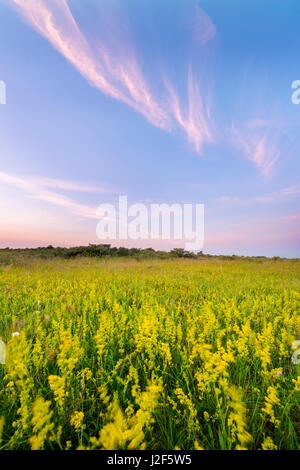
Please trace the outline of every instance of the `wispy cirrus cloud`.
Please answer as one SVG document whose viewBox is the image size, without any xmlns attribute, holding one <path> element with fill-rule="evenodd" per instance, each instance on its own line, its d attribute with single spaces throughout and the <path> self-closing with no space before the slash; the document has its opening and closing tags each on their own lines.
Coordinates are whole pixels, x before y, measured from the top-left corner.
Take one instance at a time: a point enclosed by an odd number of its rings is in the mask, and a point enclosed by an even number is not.
<svg viewBox="0 0 300 470">
<path fill-rule="evenodd" d="M 122 102 L 141 114 L 152 124 L 166 131 L 173 132 L 180 128 L 197 153 L 201 153 L 203 145 L 213 141 L 213 127 L 207 102 L 200 93 L 200 87 L 191 70 L 187 74 L 187 90 L 188 102 L 187 106 L 181 104 L 174 85 L 168 83 L 167 87 L 158 93 L 153 91 L 142 71 L 128 25 L 124 29 L 125 33 L 120 33 L 121 27 L 117 23 L 112 25 L 116 34 L 100 38 L 94 38 L 90 42 L 80 29 L 73 16 L 67 0 L 13 0 L 16 9 L 35 30 L 44 37 L 87 79 L 90 84 L 112 98 Z M 216 35 L 216 28 L 211 20 L 202 9 L 198 8 L 196 18 L 194 35 L 200 44 L 204 45 Z M 158 81 L 164 81 L 160 70 L 157 69 Z"/>
<path fill-rule="evenodd" d="M 92 185 L 84 184 L 78 182 L 74 182 L 57 179 L 47 178 L 33 178 L 32 181 L 36 184 L 40 186 L 65 190 L 70 191 L 86 192 L 93 193 L 110 193 L 114 191 L 106 186 L 100 186 L 102 187 Z"/>
<path fill-rule="evenodd" d="M 293 199 L 296 196 L 300 196 L 300 183 L 284 188 L 280 190 L 271 192 L 262 196 L 248 197 L 243 197 L 221 196 L 219 199 L 220 202 L 240 206 L 245 206 L 255 204 L 273 204 L 277 203 L 281 201 Z"/>
<path fill-rule="evenodd" d="M 271 221 L 265 224 L 263 224 L 260 220 L 242 227 L 239 225 L 236 230 L 223 230 L 218 233 L 212 235 L 208 234 L 206 237 L 205 249 L 211 250 L 215 250 L 220 254 L 224 254 L 223 250 L 232 250 L 230 254 L 239 252 L 242 254 L 244 251 L 246 246 L 257 250 L 256 246 L 260 249 L 265 248 L 272 250 L 273 252 L 272 256 L 278 254 L 278 248 L 280 247 L 280 243 L 285 245 L 287 243 L 299 246 L 299 231 L 290 230 L 290 227 L 286 227 L 286 231 L 282 232 L 281 227 L 278 221 Z M 255 256 L 260 255 L 260 253 L 256 251 Z"/>
<path fill-rule="evenodd" d="M 112 192 L 105 189 L 73 182 L 66 181 L 47 178 L 26 178 L 17 176 L 3 172 L 0 172 L 0 182 L 17 188 L 23 190 L 28 197 L 62 207 L 74 214 L 83 217 L 94 219 L 100 218 L 96 214 L 96 207 L 91 207 L 87 205 L 78 203 L 74 201 L 70 198 L 56 191 L 50 190 L 47 188 L 84 192 L 97 193 Z"/>
<path fill-rule="evenodd" d="M 233 124 L 229 130 L 229 139 L 232 145 L 243 153 L 261 172 L 264 177 L 269 177 L 272 173 L 275 165 L 280 156 L 280 152 L 277 132 L 276 131 L 271 122 L 258 118 L 250 121 L 245 125 L 238 128 Z"/>
<path fill-rule="evenodd" d="M 171 83 L 166 80 L 165 82 L 169 95 L 169 103 L 170 109 L 174 116 L 177 124 L 185 134 L 188 141 L 194 145 L 196 152 L 200 153 L 205 144 L 213 142 L 214 138 L 214 126 L 211 119 L 209 103 L 204 103 L 203 99 L 200 92 L 198 84 L 194 78 L 191 67 L 190 66 L 187 79 L 187 92 L 188 99 L 185 109 L 180 102 L 180 99 Z"/>
<path fill-rule="evenodd" d="M 12 0 L 17 9 L 31 26 L 44 37 L 94 86 L 110 97 L 123 102 L 142 114 L 153 124 L 162 128 L 168 128 L 168 117 L 165 112 L 156 101 L 140 71 L 131 43 L 118 44 L 117 50 L 114 44 L 107 44 L 97 39 L 97 43 L 91 45 L 79 28 L 74 18 L 66 0 L 30 0 Z"/>
<path fill-rule="evenodd" d="M 300 220 L 300 214 L 292 214 L 294 215 L 289 215 L 285 217 L 287 220 Z"/>
<path fill-rule="evenodd" d="M 294 214 L 290 215 L 286 215 L 285 218 L 288 220 L 300 220 L 300 214 Z"/>
<path fill-rule="evenodd" d="M 200 44 L 201 46 L 205 45 L 209 41 L 215 38 L 216 34 L 216 27 L 212 20 L 198 4 L 196 7 L 194 25 L 194 38 L 195 42 Z"/>
</svg>

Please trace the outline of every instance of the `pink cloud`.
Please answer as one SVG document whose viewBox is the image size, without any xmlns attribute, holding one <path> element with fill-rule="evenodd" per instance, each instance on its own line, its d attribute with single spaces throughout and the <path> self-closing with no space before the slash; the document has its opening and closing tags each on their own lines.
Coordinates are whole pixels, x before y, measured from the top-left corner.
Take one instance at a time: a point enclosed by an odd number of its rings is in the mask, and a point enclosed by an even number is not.
<svg viewBox="0 0 300 470">
<path fill-rule="evenodd" d="M 194 33 L 194 40 L 202 46 L 206 44 L 207 42 L 213 40 L 216 35 L 216 27 L 209 16 L 204 12 L 204 10 L 197 5 L 196 10 L 195 20 Z"/>
<path fill-rule="evenodd" d="M 60 189 L 93 192 L 94 188 L 89 186 L 71 182 L 46 178 L 47 179 L 39 178 L 24 178 L 2 172 L 0 172 L 0 182 L 13 186 L 22 190 L 31 198 L 50 203 L 51 204 L 65 208 L 72 213 L 82 217 L 93 219 L 97 219 L 99 218 L 96 214 L 96 208 L 91 207 L 83 204 L 78 203 L 67 197 L 55 191 L 51 191 L 46 188 L 49 187 Z M 96 188 L 96 192 L 106 192 L 104 191 Z"/>
<path fill-rule="evenodd" d="M 142 75 L 130 44 L 121 44 L 117 51 L 118 62 L 113 59 L 116 55 L 114 50 L 105 43 L 98 43 L 96 49 L 91 47 L 89 43 L 80 30 L 71 12 L 66 0 L 30 0 L 13 0 L 16 7 L 30 25 L 50 42 L 90 83 L 107 95 L 124 103 L 141 113 L 153 124 L 159 127 L 166 128 L 168 119 L 167 115 L 154 99 Z"/>
<path fill-rule="evenodd" d="M 129 26 L 124 18 L 118 25 L 118 19 L 109 17 L 110 34 L 106 34 L 108 28 L 99 28 L 100 32 L 105 30 L 101 37 L 93 38 L 93 42 L 89 41 L 79 28 L 68 5 L 66 0 L 13 0 L 16 9 L 35 30 L 49 41 L 88 81 L 92 85 L 108 96 L 124 103 L 143 115 L 149 122 L 158 127 L 169 132 L 174 131 L 179 127 L 193 147 L 199 154 L 204 144 L 213 141 L 212 125 L 209 106 L 205 103 L 200 93 L 199 86 L 190 70 L 188 74 L 187 86 L 188 104 L 184 111 L 172 85 L 168 83 L 167 90 L 161 90 L 160 96 L 156 96 L 146 79 L 141 68 L 130 32 Z M 198 8 L 196 20 L 196 38 L 202 45 L 215 36 L 215 27 L 210 19 L 202 10 Z M 162 78 L 158 69 L 158 81 Z M 125 28 L 120 27 L 125 22 Z"/>
<path fill-rule="evenodd" d="M 290 215 L 285 217 L 285 219 L 290 220 L 300 220 L 300 214 L 296 214 L 294 215 Z"/>
<path fill-rule="evenodd" d="M 300 194 L 300 184 L 296 184 L 286 188 L 266 194 L 262 196 L 247 197 L 234 197 L 222 195 L 218 200 L 223 203 L 227 204 L 231 204 L 239 206 L 243 206 L 260 203 L 261 204 L 273 204 L 281 201 L 288 200 Z"/>
<path fill-rule="evenodd" d="M 223 224 L 220 230 L 216 227 L 205 235 L 204 251 L 208 251 L 213 250 L 220 253 L 230 250 L 235 253 L 255 250 L 256 254 L 259 254 L 258 250 L 273 250 L 275 254 L 282 248 L 286 249 L 287 245 L 291 247 L 300 248 L 299 242 L 300 238 L 300 232 L 296 230 L 292 224 L 288 223 L 282 223 L 282 219 L 269 219 L 268 220 L 262 219 L 256 219 L 243 223 L 239 223 L 233 226 L 227 227 Z"/>
<path fill-rule="evenodd" d="M 255 165 L 261 172 L 264 177 L 269 177 L 272 173 L 275 165 L 280 155 L 278 139 L 277 135 L 269 122 L 259 119 L 255 119 L 243 126 L 240 126 L 239 131 L 233 123 L 232 127 L 229 131 L 229 139 L 232 145 L 243 152 L 245 156 L 255 164 Z"/>
<path fill-rule="evenodd" d="M 190 66 L 187 79 L 188 101 L 186 108 L 181 105 L 179 97 L 174 88 L 167 79 L 165 82 L 169 95 L 169 101 L 170 111 L 173 115 L 177 124 L 185 134 L 187 139 L 193 146 L 197 153 L 201 153 L 203 146 L 214 141 L 214 128 L 211 117 L 209 103 L 204 103 L 199 88 L 199 86 L 193 75 L 191 67 Z"/>
<path fill-rule="evenodd" d="M 114 192 L 107 187 L 100 186 L 96 186 L 74 182 L 57 179 L 47 178 L 33 178 L 32 181 L 36 184 L 41 186 L 59 189 L 71 191 L 85 192 L 94 193 L 103 193 Z"/>
</svg>

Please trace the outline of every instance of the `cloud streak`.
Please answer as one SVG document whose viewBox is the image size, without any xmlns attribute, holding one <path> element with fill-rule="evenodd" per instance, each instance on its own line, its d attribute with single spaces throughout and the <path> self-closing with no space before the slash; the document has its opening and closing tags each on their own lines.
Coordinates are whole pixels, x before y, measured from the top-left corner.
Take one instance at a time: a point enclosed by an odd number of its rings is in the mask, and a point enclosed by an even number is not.
<svg viewBox="0 0 300 470">
<path fill-rule="evenodd" d="M 293 220 L 291 221 L 296 220 L 300 220 L 300 214 L 295 214 L 293 215 L 289 215 L 285 217 L 287 220 Z"/>
<path fill-rule="evenodd" d="M 190 69 L 188 73 L 187 84 L 188 105 L 186 110 L 181 104 L 172 84 L 168 84 L 167 89 L 161 91 L 160 96 L 156 96 L 143 74 L 137 58 L 136 52 L 127 25 L 122 37 L 121 28 L 116 24 L 111 24 L 115 34 L 102 39 L 95 39 L 92 45 L 79 28 L 74 18 L 66 0 L 13 0 L 16 9 L 23 17 L 38 33 L 44 37 L 87 79 L 89 83 L 106 95 L 123 103 L 140 113 L 152 124 L 168 132 L 174 132 L 180 128 L 196 152 L 201 153 L 202 147 L 213 140 L 213 130 L 209 117 L 209 111 L 200 93 L 199 86 Z M 197 9 L 195 34 L 198 42 L 203 45 L 214 37 L 216 33 L 215 27 L 210 19 L 203 10 Z"/>
<path fill-rule="evenodd" d="M 214 138 L 213 124 L 211 119 L 209 106 L 204 103 L 197 83 L 194 78 L 191 67 L 188 73 L 187 83 L 188 99 L 187 109 L 185 111 L 181 105 L 179 97 L 176 93 L 171 83 L 166 80 L 166 85 L 169 95 L 169 105 L 178 125 L 185 134 L 188 140 L 194 147 L 197 153 L 201 153 L 202 148 L 205 144 L 213 142 Z"/>
<path fill-rule="evenodd" d="M 259 203 L 260 204 L 272 204 L 291 199 L 300 194 L 300 183 L 296 184 L 280 190 L 272 192 L 263 196 L 258 196 L 245 198 L 241 197 L 221 196 L 218 200 L 223 203 L 227 203 L 239 206 L 245 206 Z"/>
<path fill-rule="evenodd" d="M 105 94 L 126 104 L 142 114 L 153 124 L 166 129 L 168 117 L 154 99 L 140 71 L 133 52 L 125 53 L 126 49 L 125 45 L 117 51 L 113 51 L 104 43 L 98 42 L 96 50 L 92 48 L 87 40 L 80 30 L 71 12 L 66 0 L 30 0 L 13 0 L 17 9 L 31 26 L 40 34 L 46 38 L 90 83 Z M 118 56 L 118 62 L 112 58 Z"/>
<path fill-rule="evenodd" d="M 73 191 L 93 193 L 100 193 L 100 194 L 112 192 L 112 190 L 107 187 L 102 187 L 90 185 L 86 185 L 81 183 L 49 178 L 34 178 L 32 181 L 38 185 L 46 187 L 60 189 L 69 191 Z"/>
<path fill-rule="evenodd" d="M 273 171 L 275 165 L 279 158 L 280 154 L 278 138 L 271 123 L 265 121 L 260 119 L 256 119 L 251 121 L 239 129 L 233 124 L 229 132 L 229 139 L 232 145 L 243 152 L 246 157 L 259 169 L 264 177 L 270 177 Z"/>
<path fill-rule="evenodd" d="M 211 41 L 216 35 L 216 27 L 209 16 L 205 12 L 202 8 L 197 5 L 196 10 L 195 19 L 194 34 L 194 38 L 195 42 L 203 46 L 209 41 Z"/>
<path fill-rule="evenodd" d="M 91 192 L 105 192 L 105 190 L 66 181 L 51 179 L 45 179 L 41 178 L 37 179 L 27 179 L 18 177 L 4 172 L 0 172 L 0 181 L 1 183 L 13 186 L 25 192 L 30 198 L 38 200 L 62 207 L 79 216 L 92 219 L 100 219 L 96 214 L 96 208 L 90 207 L 90 206 L 78 203 L 56 191 L 49 191 L 49 187 L 53 188 L 76 191 Z"/>
</svg>

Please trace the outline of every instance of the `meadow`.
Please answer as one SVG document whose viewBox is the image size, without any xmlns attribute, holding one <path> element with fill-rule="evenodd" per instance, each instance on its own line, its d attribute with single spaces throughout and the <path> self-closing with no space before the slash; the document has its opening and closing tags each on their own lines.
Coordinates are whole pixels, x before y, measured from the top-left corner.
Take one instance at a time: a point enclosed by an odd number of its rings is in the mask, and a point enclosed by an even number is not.
<svg viewBox="0 0 300 470">
<path fill-rule="evenodd" d="M 209 259 L 136 260 L 132 259 L 85 259 L 34 260 L 18 265 L 0 265 L 0 336 L 6 346 L 6 363 L 0 366 L 0 449 L 214 449 L 299 449 L 300 415 L 299 411 L 300 367 L 291 360 L 293 342 L 300 337 L 300 262 L 296 260 L 240 259 L 231 260 Z"/>
</svg>

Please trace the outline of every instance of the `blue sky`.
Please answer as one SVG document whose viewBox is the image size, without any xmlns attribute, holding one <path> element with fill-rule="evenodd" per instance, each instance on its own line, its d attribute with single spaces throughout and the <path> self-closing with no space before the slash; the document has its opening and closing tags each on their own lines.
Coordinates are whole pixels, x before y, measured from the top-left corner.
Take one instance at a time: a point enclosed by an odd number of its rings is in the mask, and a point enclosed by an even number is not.
<svg viewBox="0 0 300 470">
<path fill-rule="evenodd" d="M 300 5 L 298 1 L 178 0 L 16 0 L 0 0 L 0 79 L 7 84 L 7 104 L 0 106 L 0 211 L 1 217 L 0 246 L 68 245 L 97 243 L 95 209 L 100 203 L 116 201 L 119 195 L 127 194 L 129 202 L 180 203 L 205 203 L 205 237 L 204 252 L 217 253 L 299 257 L 300 212 L 299 149 L 300 106 L 292 103 L 292 81 L 300 79 L 299 60 L 299 23 Z M 140 240 L 139 246 L 152 246 L 168 249 L 174 246 L 165 241 L 156 244 Z M 129 242 L 120 244 L 131 246 L 139 243 Z"/>
</svg>

